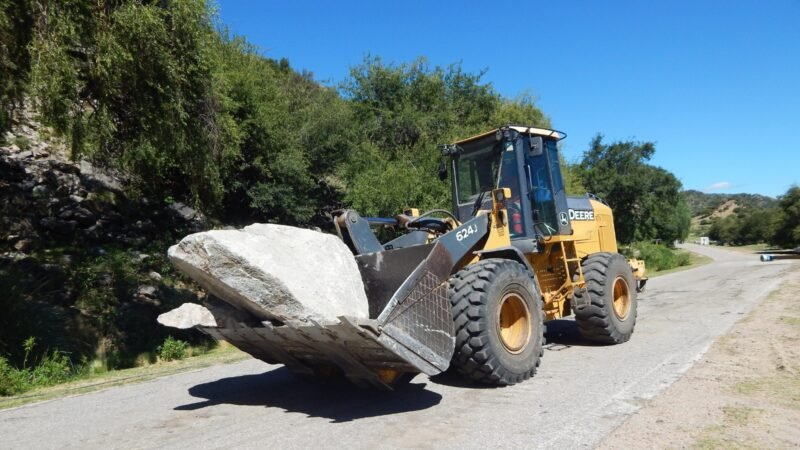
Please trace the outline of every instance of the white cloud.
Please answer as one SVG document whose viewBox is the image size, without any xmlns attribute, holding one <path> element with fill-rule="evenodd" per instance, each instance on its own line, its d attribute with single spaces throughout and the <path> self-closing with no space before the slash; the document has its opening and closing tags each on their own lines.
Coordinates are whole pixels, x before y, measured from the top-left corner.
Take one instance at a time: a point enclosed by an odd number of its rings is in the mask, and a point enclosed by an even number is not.
<svg viewBox="0 0 800 450">
<path fill-rule="evenodd" d="M 718 182 L 714 183 L 707 187 L 707 190 L 723 190 L 728 189 L 732 187 L 731 183 L 727 181 L 720 181 L 722 182 Z"/>
</svg>

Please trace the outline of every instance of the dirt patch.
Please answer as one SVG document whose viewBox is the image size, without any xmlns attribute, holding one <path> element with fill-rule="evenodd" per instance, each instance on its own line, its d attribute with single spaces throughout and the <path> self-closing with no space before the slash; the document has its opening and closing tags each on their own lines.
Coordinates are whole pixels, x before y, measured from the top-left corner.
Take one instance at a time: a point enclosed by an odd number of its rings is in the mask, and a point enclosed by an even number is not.
<svg viewBox="0 0 800 450">
<path fill-rule="evenodd" d="M 705 355 L 677 382 L 661 395 L 651 401 L 597 445 L 602 449 L 632 448 L 797 448 L 800 444 L 800 365 L 800 282 L 800 266 L 795 266 L 779 289 L 775 291 L 757 308 L 733 327 L 729 333 L 716 341 Z"/>
</svg>

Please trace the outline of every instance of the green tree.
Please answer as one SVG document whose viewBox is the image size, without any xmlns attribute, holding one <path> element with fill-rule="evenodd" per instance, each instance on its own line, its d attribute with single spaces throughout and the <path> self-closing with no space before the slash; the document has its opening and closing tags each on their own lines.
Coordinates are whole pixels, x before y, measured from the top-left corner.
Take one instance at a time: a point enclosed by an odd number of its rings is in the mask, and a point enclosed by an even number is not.
<svg viewBox="0 0 800 450">
<path fill-rule="evenodd" d="M 721 217 L 714 219 L 709 229 L 709 238 L 723 244 L 732 244 L 736 243 L 740 226 L 739 222 L 735 216 L 731 215 L 729 216 Z"/>
<path fill-rule="evenodd" d="M 586 194 L 587 190 L 584 186 L 581 178 L 580 163 L 571 163 L 567 162 L 562 153 L 559 153 L 559 159 L 562 170 L 562 175 L 567 195 L 581 196 Z"/>
<path fill-rule="evenodd" d="M 608 144 L 602 143 L 602 136 L 598 135 L 591 141 L 589 149 L 584 154 L 579 171 L 582 182 L 588 190 L 606 200 L 613 209 L 617 239 L 624 243 L 641 240 L 648 240 L 657 238 L 669 243 L 677 239 L 683 239 L 688 235 L 691 219 L 691 213 L 681 193 L 681 183 L 673 174 L 661 168 L 647 164 L 655 152 L 655 146 L 651 143 L 619 142 Z"/>
<path fill-rule="evenodd" d="M 499 102 L 490 118 L 489 122 L 493 126 L 498 126 L 506 124 L 531 125 L 550 128 L 550 121 L 540 109 L 536 106 L 534 96 L 527 92 L 512 99 L 500 99 Z"/>
<path fill-rule="evenodd" d="M 32 67 L 32 83 L 37 105 L 45 122 L 70 138 L 73 155 L 89 157 L 102 164 L 121 169 L 131 176 L 131 189 L 153 196 L 188 197 L 197 204 L 212 206 L 219 202 L 222 192 L 218 167 L 222 156 L 219 143 L 228 141 L 228 136 L 216 134 L 221 129 L 217 121 L 220 102 L 213 88 L 213 72 L 220 38 L 214 27 L 212 12 L 203 0 L 176 0 L 168 2 L 112 1 L 87 2 L 86 1 L 42 2 L 39 6 L 36 34 L 31 47 L 36 64 Z"/>
<path fill-rule="evenodd" d="M 435 175 L 440 156 L 438 145 L 476 134 L 509 122 L 549 127 L 549 121 L 535 105 L 531 96 L 525 95 L 513 100 L 506 99 L 496 93 L 490 84 L 482 82 L 483 72 L 473 74 L 465 72 L 458 64 L 442 67 L 431 67 L 424 58 L 400 65 L 385 64 L 380 58 L 369 57 L 360 65 L 352 68 L 349 77 L 340 87 L 343 96 L 351 105 L 358 134 L 356 148 L 339 174 L 347 190 L 345 200 L 352 206 L 367 215 L 392 215 L 411 205 L 422 208 L 449 207 L 449 184 L 440 182 Z"/>
<path fill-rule="evenodd" d="M 774 232 L 770 239 L 771 244 L 782 247 L 793 247 L 800 246 L 800 187 L 795 185 L 790 188 L 784 195 L 779 198 L 777 209 L 773 218 L 773 222 Z"/>
<path fill-rule="evenodd" d="M 287 61 L 277 63 L 261 56 L 242 39 L 234 38 L 224 44 L 222 65 L 216 74 L 222 99 L 222 120 L 233 133 L 228 157 L 222 170 L 225 189 L 224 216 L 230 220 L 241 221 L 265 220 L 291 224 L 304 224 L 315 218 L 321 220 L 320 213 L 341 201 L 341 186 L 334 174 L 356 144 L 351 110 L 335 91 L 321 86 L 313 81 L 310 74 L 298 74 L 291 69 Z"/>
</svg>

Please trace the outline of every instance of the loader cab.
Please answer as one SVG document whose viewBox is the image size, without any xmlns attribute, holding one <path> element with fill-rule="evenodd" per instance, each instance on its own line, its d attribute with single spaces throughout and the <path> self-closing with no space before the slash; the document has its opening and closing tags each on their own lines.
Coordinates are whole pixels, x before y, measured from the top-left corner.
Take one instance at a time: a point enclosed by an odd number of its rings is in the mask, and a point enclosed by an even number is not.
<svg viewBox="0 0 800 450">
<path fill-rule="evenodd" d="M 506 202 L 512 240 L 531 239 L 545 239 L 554 235 L 567 235 L 572 233 L 568 213 L 566 195 L 558 157 L 557 142 L 564 137 L 565 133 L 539 128 L 515 126 L 505 126 L 496 130 L 463 140 L 444 148 L 444 154 L 450 157 L 450 171 L 454 214 L 463 223 L 482 210 L 491 209 L 491 190 L 497 188 L 511 188 L 511 196 Z"/>
</svg>

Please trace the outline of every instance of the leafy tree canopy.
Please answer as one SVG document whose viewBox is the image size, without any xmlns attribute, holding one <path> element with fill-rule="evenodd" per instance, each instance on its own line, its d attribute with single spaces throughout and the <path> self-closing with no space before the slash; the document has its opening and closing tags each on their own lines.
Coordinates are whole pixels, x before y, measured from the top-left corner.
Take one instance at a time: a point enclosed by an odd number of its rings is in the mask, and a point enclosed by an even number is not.
<svg viewBox="0 0 800 450">
<path fill-rule="evenodd" d="M 784 195 L 779 198 L 777 209 L 772 217 L 773 229 L 773 233 L 769 239 L 772 244 L 783 247 L 795 247 L 800 246 L 800 187 L 796 186 L 792 186 Z"/>
<path fill-rule="evenodd" d="M 624 243 L 643 240 L 660 239 L 666 242 L 685 238 L 688 234 L 691 217 L 689 209 L 681 193 L 681 183 L 673 174 L 661 168 L 648 164 L 655 151 L 655 145 L 651 143 L 619 142 L 604 144 L 600 134 L 591 141 L 589 150 L 585 152 L 578 169 L 584 185 L 588 190 L 606 200 L 614 212 L 614 219 L 617 239 Z"/>
<path fill-rule="evenodd" d="M 362 64 L 351 69 L 350 77 L 339 88 L 352 109 L 357 127 L 358 146 L 340 173 L 346 185 L 345 201 L 366 215 L 392 215 L 410 206 L 424 208 L 449 207 L 449 186 L 436 178 L 436 168 L 440 159 L 438 145 L 482 132 L 505 123 L 514 122 L 549 127 L 549 119 L 536 107 L 531 95 L 524 95 L 512 100 L 506 99 L 496 93 L 490 84 L 481 82 L 484 73 L 468 74 L 457 64 L 444 67 L 431 67 L 424 58 L 400 65 L 386 64 L 378 57 L 367 57 Z"/>
</svg>

